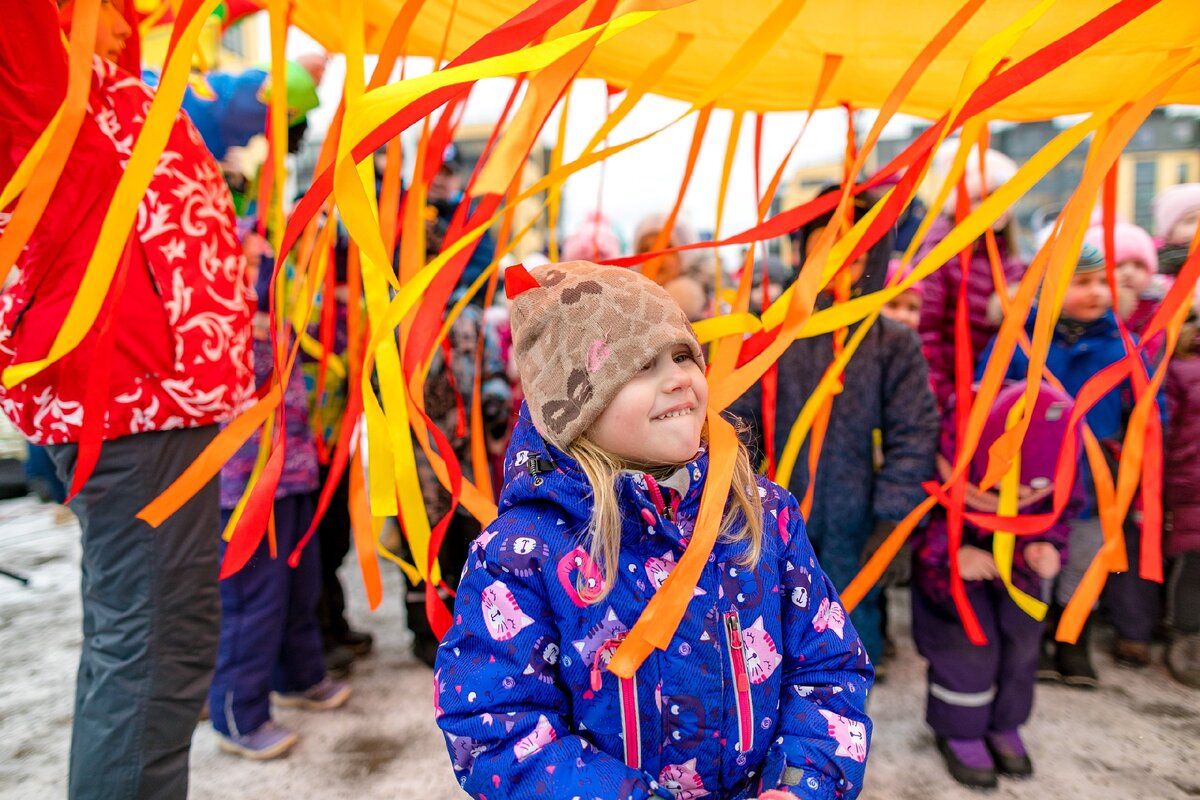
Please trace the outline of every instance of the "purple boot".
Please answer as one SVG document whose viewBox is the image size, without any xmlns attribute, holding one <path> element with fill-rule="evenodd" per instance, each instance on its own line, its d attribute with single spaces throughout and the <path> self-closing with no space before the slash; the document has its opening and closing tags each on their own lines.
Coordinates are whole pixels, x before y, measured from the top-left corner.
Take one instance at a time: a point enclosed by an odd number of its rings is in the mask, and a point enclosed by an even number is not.
<svg viewBox="0 0 1200 800">
<path fill-rule="evenodd" d="M 1027 777 L 1033 775 L 1033 766 L 1017 730 L 987 733 L 986 743 L 993 757 L 997 770 L 1002 774 L 1014 777 Z"/>
<path fill-rule="evenodd" d="M 995 763 L 987 745 L 983 739 L 959 739 L 937 736 L 937 745 L 946 762 L 949 773 L 959 783 L 972 788 L 995 788 L 998 784 Z"/>
</svg>

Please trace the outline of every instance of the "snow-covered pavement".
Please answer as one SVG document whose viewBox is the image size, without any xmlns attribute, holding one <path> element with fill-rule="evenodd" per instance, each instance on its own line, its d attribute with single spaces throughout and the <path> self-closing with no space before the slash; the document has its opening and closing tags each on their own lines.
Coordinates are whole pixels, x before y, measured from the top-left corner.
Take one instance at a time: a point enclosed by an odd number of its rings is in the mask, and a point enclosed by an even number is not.
<svg viewBox="0 0 1200 800">
<path fill-rule="evenodd" d="M 461 797 L 432 714 L 430 670 L 409 657 L 396 571 L 385 568 L 385 599 L 379 611 L 368 612 L 352 565 L 345 572 L 355 624 L 376 634 L 377 651 L 357 664 L 352 680 L 355 694 L 344 709 L 316 714 L 280 710 L 276 719 L 301 733 L 301 742 L 287 758 L 273 763 L 251 763 L 220 753 L 206 723 L 197 727 L 192 756 L 192 797 L 201 800 L 294 800 L 366 800 L 377 798 L 444 800 Z M 63 797 L 79 639 L 78 530 L 74 523 L 56 524 L 53 509 L 28 499 L 0 502 L 0 568 L 28 575 L 27 587 L 0 575 L 0 799 Z M 1105 654 L 1097 655 L 1103 687 L 1091 693 L 1054 686 L 1039 689 L 1034 716 L 1025 733 L 1038 772 L 1030 781 L 1005 781 L 990 797 L 1037 800 L 1115 800 L 1133 797 L 1170 800 L 1200 796 L 1200 694 L 1176 685 L 1159 664 L 1141 673 L 1117 668 Z M 897 613 L 894 625 L 900 649 L 887 683 L 877 688 L 870 709 L 877 725 L 864 799 L 870 800 L 934 800 L 976 797 L 949 779 L 923 722 L 924 668 L 907 638 L 907 614 Z"/>
</svg>

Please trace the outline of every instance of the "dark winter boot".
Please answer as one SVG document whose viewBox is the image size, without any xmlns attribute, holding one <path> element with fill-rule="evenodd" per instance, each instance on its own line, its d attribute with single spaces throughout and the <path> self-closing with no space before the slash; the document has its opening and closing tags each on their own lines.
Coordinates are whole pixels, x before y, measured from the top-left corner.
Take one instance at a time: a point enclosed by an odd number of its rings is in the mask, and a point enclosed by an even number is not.
<svg viewBox="0 0 1200 800">
<path fill-rule="evenodd" d="M 1077 688 L 1094 689 L 1099 687 L 1098 676 L 1092 663 L 1090 653 L 1090 634 L 1093 623 L 1090 617 L 1085 623 L 1075 644 L 1071 644 L 1060 641 L 1056 643 L 1057 650 L 1056 654 L 1057 666 L 1064 682 L 1068 685 Z"/>
<path fill-rule="evenodd" d="M 348 649 L 339 645 L 335 645 L 324 652 L 326 671 L 330 677 L 340 680 L 350 675 L 355 658 L 355 654 Z"/>
<path fill-rule="evenodd" d="M 950 775 L 961 784 L 974 788 L 995 788 L 998 784 L 994 760 L 984 740 L 980 739 L 955 739 L 938 736 L 937 746 L 944 758 Z"/>
<path fill-rule="evenodd" d="M 1200 634 L 1178 634 L 1168 647 L 1166 660 L 1167 666 L 1172 676 L 1180 683 L 1194 689 L 1200 689 Z"/>
<path fill-rule="evenodd" d="M 1061 617 L 1062 607 L 1056 604 L 1050 604 L 1044 624 L 1036 676 L 1038 681 L 1058 683 L 1062 682 L 1063 677 L 1058 667 L 1057 658 L 1057 643 L 1054 638 L 1055 633 Z"/>
<path fill-rule="evenodd" d="M 1017 730 L 988 733 L 985 738 L 988 748 L 994 759 L 997 771 L 1002 774 L 1014 777 L 1027 777 L 1033 775 L 1033 766 Z"/>
<path fill-rule="evenodd" d="M 1152 662 L 1148 643 L 1126 639 L 1117 639 L 1113 648 L 1113 657 L 1117 664 L 1126 667 L 1138 669 L 1147 667 Z"/>
<path fill-rule="evenodd" d="M 337 644 L 344 647 L 356 656 L 364 656 L 369 654 L 373 648 L 373 635 L 370 633 L 349 629 L 337 638 Z"/>
</svg>

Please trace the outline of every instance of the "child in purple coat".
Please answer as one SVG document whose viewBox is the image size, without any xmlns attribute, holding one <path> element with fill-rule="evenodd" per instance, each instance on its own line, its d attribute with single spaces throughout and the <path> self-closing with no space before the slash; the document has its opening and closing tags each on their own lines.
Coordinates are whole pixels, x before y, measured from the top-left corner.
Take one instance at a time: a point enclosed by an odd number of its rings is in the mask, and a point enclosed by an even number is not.
<svg viewBox="0 0 1200 800">
<path fill-rule="evenodd" d="M 271 704 L 321 711 L 341 706 L 350 696 L 350 687 L 327 676 L 317 610 L 322 586 L 319 545 L 315 541 L 305 548 L 295 569 L 289 566 L 288 558 L 310 525 L 314 514 L 313 495 L 318 485 L 318 459 L 309 420 L 308 399 L 302 376 L 297 373 L 289 381 L 284 395 L 285 461 L 273 505 L 276 558 L 272 553 L 268 535 L 264 536 L 255 554 L 241 570 L 221 581 L 221 630 L 217 664 L 208 697 L 211 721 L 221 750 L 252 760 L 268 760 L 282 756 L 299 740 L 296 734 L 272 721 Z M 220 471 L 221 525 L 227 525 L 247 486 L 258 457 L 259 437 L 251 437 Z M 259 270 L 253 349 L 256 380 L 260 387 L 271 380 L 274 365 L 269 333 L 268 298 L 273 261 L 265 258 Z"/>
<path fill-rule="evenodd" d="M 1032 764 L 1018 730 L 1030 717 L 1044 623 L 1018 606 L 1003 583 L 993 552 L 993 532 L 965 523 L 957 560 L 970 603 L 989 642 L 981 647 L 970 643 L 951 595 L 946 515 L 938 514 L 914 539 L 913 635 L 919 652 L 928 660 L 927 718 L 952 776 L 963 785 L 986 788 L 997 786 L 997 773 L 1020 776 L 1032 774 Z M 1052 508 L 1053 476 L 1073 403 L 1070 397 L 1044 384 L 1039 394 L 1031 425 L 1020 450 L 1019 514 L 1045 513 Z M 1011 579 L 1015 587 L 1033 598 L 1042 599 L 1060 568 L 1067 542 L 1067 511 L 1043 534 L 1016 539 Z M 1003 433 L 1011 409 L 1025 393 L 1024 381 L 1003 389 L 990 413 L 967 478 L 976 484 L 986 470 L 989 446 Z M 943 455 L 954 456 L 952 420 L 947 422 L 943 434 Z"/>
</svg>

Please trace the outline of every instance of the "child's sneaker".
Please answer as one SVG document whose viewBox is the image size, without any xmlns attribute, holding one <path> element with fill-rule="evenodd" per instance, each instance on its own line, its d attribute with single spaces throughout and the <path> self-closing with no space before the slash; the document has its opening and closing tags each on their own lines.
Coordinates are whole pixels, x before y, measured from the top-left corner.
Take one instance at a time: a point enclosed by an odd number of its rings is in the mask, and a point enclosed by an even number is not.
<svg viewBox="0 0 1200 800">
<path fill-rule="evenodd" d="M 253 732 L 242 735 L 226 735 L 218 732 L 218 746 L 222 751 L 253 760 L 271 760 L 282 756 L 295 745 L 298 740 L 297 735 L 271 721 L 267 721 Z"/>
<path fill-rule="evenodd" d="M 1172 676 L 1180 683 L 1194 689 L 1200 689 L 1200 634 L 1179 634 L 1168 647 L 1166 659 L 1167 666 Z"/>
<path fill-rule="evenodd" d="M 337 681 L 327 676 L 315 685 L 302 692 L 294 693 L 272 693 L 272 698 L 276 705 L 285 708 L 296 708 L 313 711 L 334 709 L 344 704 L 351 694 L 351 687 L 343 682 Z"/>
<path fill-rule="evenodd" d="M 1124 639 L 1117 639 L 1113 648 L 1113 656 L 1116 663 L 1122 666 L 1138 669 L 1147 667 L 1152 662 L 1148 643 Z"/>
<path fill-rule="evenodd" d="M 972 788 L 995 788 L 998 783 L 993 757 L 983 739 L 955 739 L 938 736 L 937 745 L 946 762 L 949 773 L 959 783 Z"/>
<path fill-rule="evenodd" d="M 1033 775 L 1033 769 L 1031 761 L 1017 730 L 1013 730 L 989 733 L 985 738 L 987 745 L 994 759 L 997 771 L 1003 774 L 1015 777 L 1025 777 Z"/>
</svg>

